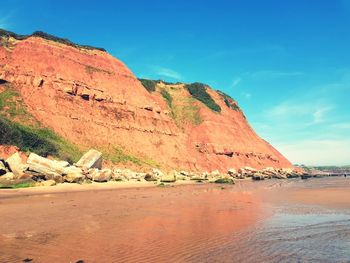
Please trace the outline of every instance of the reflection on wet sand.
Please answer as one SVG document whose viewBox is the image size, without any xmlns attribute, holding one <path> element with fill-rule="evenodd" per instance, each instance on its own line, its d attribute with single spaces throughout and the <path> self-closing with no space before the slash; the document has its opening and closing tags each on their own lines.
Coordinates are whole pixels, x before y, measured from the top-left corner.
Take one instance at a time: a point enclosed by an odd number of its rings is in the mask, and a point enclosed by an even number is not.
<svg viewBox="0 0 350 263">
<path fill-rule="evenodd" d="M 341 262 L 350 261 L 350 202 L 347 204 L 340 200 L 350 197 L 349 180 L 338 178 L 326 178 L 306 181 L 294 180 L 255 182 L 240 182 L 233 186 L 219 186 L 210 184 L 181 186 L 161 188 L 157 187 L 151 188 L 122 189 L 45 194 L 17 195 L 0 199 L 0 262 L 20 262 L 25 259 L 33 259 L 33 262 L 75 262 L 79 260 L 86 262 L 236 262 L 329 261 L 333 258 Z"/>
</svg>

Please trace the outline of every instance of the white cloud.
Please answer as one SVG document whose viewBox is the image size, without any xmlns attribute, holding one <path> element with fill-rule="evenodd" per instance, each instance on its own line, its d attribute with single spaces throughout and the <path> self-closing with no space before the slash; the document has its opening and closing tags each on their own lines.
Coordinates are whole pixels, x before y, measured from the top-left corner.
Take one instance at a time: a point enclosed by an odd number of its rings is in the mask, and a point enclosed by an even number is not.
<svg viewBox="0 0 350 263">
<path fill-rule="evenodd" d="M 239 77 L 235 79 L 234 79 L 231 85 L 231 88 L 235 88 L 241 81 L 241 78 Z"/>
<path fill-rule="evenodd" d="M 349 129 L 350 131 L 350 125 L 349 121 L 348 123 L 344 122 L 346 123 L 335 123 L 331 125 L 332 128 L 337 129 L 342 129 L 347 130 Z"/>
<path fill-rule="evenodd" d="M 266 111 L 268 117 L 273 120 L 277 120 L 287 122 L 291 122 L 291 120 L 296 120 L 299 124 L 303 123 L 305 125 L 313 125 L 322 123 L 327 121 L 327 113 L 328 113 L 335 108 L 331 105 L 325 105 L 318 103 L 302 102 L 295 100 L 290 100 L 282 103 Z"/>
<path fill-rule="evenodd" d="M 242 92 L 241 95 L 246 99 L 250 99 L 252 97 L 251 93 L 246 92 Z"/>
<path fill-rule="evenodd" d="M 337 140 L 307 140 L 301 141 L 285 144 L 275 144 L 276 148 L 283 154 L 293 163 L 311 165 L 350 165 L 350 139 Z"/>
<path fill-rule="evenodd" d="M 313 114 L 314 120 L 313 119 L 313 124 L 316 124 L 324 122 L 326 113 L 332 110 L 333 108 L 334 107 L 327 106 L 326 107 L 318 108 L 317 108 Z"/>
<path fill-rule="evenodd" d="M 183 78 L 183 76 L 179 73 L 171 69 L 162 67 L 154 67 L 154 70 L 156 74 L 162 77 L 166 77 L 177 80 L 182 80 Z"/>
</svg>

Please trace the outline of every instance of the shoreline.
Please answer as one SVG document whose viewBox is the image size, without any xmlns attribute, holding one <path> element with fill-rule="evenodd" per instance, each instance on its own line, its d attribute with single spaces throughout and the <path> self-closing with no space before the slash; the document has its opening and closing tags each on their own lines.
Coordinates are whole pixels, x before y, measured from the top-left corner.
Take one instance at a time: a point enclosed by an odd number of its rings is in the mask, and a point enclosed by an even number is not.
<svg viewBox="0 0 350 263">
<path fill-rule="evenodd" d="M 298 181 L 303 182 L 307 181 L 299 178 L 283 179 L 254 180 L 249 177 L 242 179 L 236 179 L 234 184 L 219 183 L 211 182 L 207 180 L 202 181 L 190 180 L 183 180 L 169 183 L 165 183 L 157 181 L 153 182 L 141 181 L 143 182 L 133 181 L 121 181 L 95 182 L 79 184 L 66 183 L 62 183 L 51 186 L 35 186 L 23 188 L 11 189 L 0 189 L 0 199 L 6 198 L 37 195 L 80 192 L 99 191 L 104 191 L 118 189 L 140 189 L 156 187 L 172 188 L 173 187 L 195 185 L 215 185 L 219 187 L 227 187 L 229 186 L 238 190 L 242 183 L 262 184 L 263 183 L 269 182 L 273 185 L 277 184 L 281 186 L 289 183 Z M 319 178 L 312 178 L 307 180 L 308 183 L 311 180 L 317 180 L 331 178 L 336 178 L 334 177 L 321 177 Z M 296 196 L 295 200 L 299 200 Z"/>
</svg>

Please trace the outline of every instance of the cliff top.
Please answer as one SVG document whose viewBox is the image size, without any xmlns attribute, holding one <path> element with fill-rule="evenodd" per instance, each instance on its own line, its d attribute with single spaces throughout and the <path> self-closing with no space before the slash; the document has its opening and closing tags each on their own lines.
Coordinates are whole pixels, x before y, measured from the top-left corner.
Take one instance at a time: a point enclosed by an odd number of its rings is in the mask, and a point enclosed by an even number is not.
<svg viewBox="0 0 350 263">
<path fill-rule="evenodd" d="M 14 33 L 10 31 L 7 31 L 3 29 L 0 29 L 0 37 L 11 37 L 16 39 L 17 40 L 24 40 L 30 37 L 39 37 L 48 40 L 60 43 L 77 48 L 82 48 L 90 50 L 99 50 L 105 52 L 107 51 L 103 48 L 95 47 L 87 45 L 83 45 L 77 44 L 65 38 L 61 38 L 41 31 L 36 31 L 29 35 L 21 35 Z"/>
</svg>

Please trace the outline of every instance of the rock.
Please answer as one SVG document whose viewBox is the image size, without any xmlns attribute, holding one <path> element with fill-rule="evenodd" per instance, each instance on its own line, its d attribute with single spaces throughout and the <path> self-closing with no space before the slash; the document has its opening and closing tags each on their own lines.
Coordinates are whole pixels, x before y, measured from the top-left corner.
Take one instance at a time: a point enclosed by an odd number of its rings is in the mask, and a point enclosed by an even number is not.
<svg viewBox="0 0 350 263">
<path fill-rule="evenodd" d="M 265 178 L 265 176 L 263 174 L 259 173 L 255 173 L 252 177 L 253 180 L 264 180 Z"/>
<path fill-rule="evenodd" d="M 153 107 L 151 105 L 147 105 L 142 108 L 148 111 L 153 111 Z"/>
<path fill-rule="evenodd" d="M 122 170 L 120 169 L 114 169 L 112 172 L 112 180 L 117 181 L 127 181 L 128 179 L 124 174 Z"/>
<path fill-rule="evenodd" d="M 205 172 L 201 174 L 195 173 L 191 175 L 190 180 L 201 181 L 208 180 L 208 177 L 211 175 L 207 172 Z"/>
<path fill-rule="evenodd" d="M 237 177 L 238 173 L 237 173 L 236 169 L 232 168 L 228 170 L 227 173 L 229 176 L 233 177 Z"/>
<path fill-rule="evenodd" d="M 64 181 L 64 179 L 62 175 L 54 174 L 47 174 L 49 175 L 45 175 L 44 179 L 50 181 L 55 181 L 55 183 L 63 183 Z"/>
<path fill-rule="evenodd" d="M 164 176 L 164 175 L 160 170 L 156 169 L 152 169 L 152 171 L 148 173 L 145 174 L 144 179 L 147 181 L 156 181 L 160 179 L 160 178 Z"/>
<path fill-rule="evenodd" d="M 274 174 L 273 178 L 280 179 L 287 179 L 287 176 L 285 174 L 279 173 L 275 175 Z"/>
<path fill-rule="evenodd" d="M 111 180 L 112 176 L 112 170 L 108 169 L 99 170 L 95 168 L 90 172 L 88 173 L 91 174 L 91 179 L 96 182 L 106 182 Z"/>
<path fill-rule="evenodd" d="M 247 167 L 240 168 L 238 171 L 238 173 L 244 176 L 245 177 L 252 177 L 256 172 L 257 174 L 257 170 L 251 167 L 245 166 Z"/>
<path fill-rule="evenodd" d="M 41 87 L 43 85 L 44 81 L 41 77 L 37 76 L 33 79 L 33 85 L 36 87 Z"/>
<path fill-rule="evenodd" d="M 127 169 L 123 169 L 121 172 L 121 175 L 125 178 L 127 179 L 125 180 L 132 180 L 130 179 L 134 178 L 134 172 L 130 171 L 132 170 Z"/>
<path fill-rule="evenodd" d="M 28 158 L 27 162 L 28 166 L 27 171 L 37 177 L 41 178 L 45 178 L 45 176 L 54 177 L 55 177 L 59 176 L 63 174 L 66 167 L 62 166 L 61 162 L 51 160 L 40 156 L 33 153 L 31 153 Z"/>
<path fill-rule="evenodd" d="M 233 184 L 235 183 L 233 179 L 231 178 L 218 178 L 220 179 L 216 179 L 214 182 L 218 184 Z"/>
<path fill-rule="evenodd" d="M 65 161 L 61 161 L 53 160 L 53 162 L 60 166 L 66 168 L 64 167 L 69 167 L 70 166 L 69 162 Z"/>
<path fill-rule="evenodd" d="M 24 171 L 24 165 L 22 164 L 22 160 L 18 152 L 16 152 L 7 159 L 6 158 L 6 163 L 7 163 L 10 169 L 18 179 L 20 177 L 24 174 L 23 169 Z"/>
<path fill-rule="evenodd" d="M 301 174 L 301 179 L 304 180 L 311 178 L 312 176 L 307 174 L 303 174 L 302 176 Z"/>
<path fill-rule="evenodd" d="M 63 173 L 64 175 L 63 180 L 70 183 L 81 183 L 84 181 L 85 177 L 85 176 L 83 173 L 82 169 L 79 168 L 74 166 L 70 166 L 65 169 Z"/>
<path fill-rule="evenodd" d="M 154 174 L 151 172 L 150 173 L 146 173 L 145 177 L 143 178 L 147 181 L 157 181 L 158 179 L 158 177 Z"/>
<path fill-rule="evenodd" d="M 6 168 L 5 163 L 0 160 L 0 176 L 1 176 L 7 173 L 8 171 Z"/>
<path fill-rule="evenodd" d="M 77 167 L 86 168 L 86 169 L 95 168 L 102 169 L 102 153 L 96 150 L 92 149 L 91 149 L 86 153 L 81 157 L 81 158 L 76 164 Z"/>
<path fill-rule="evenodd" d="M 183 176 L 189 177 L 190 175 L 190 173 L 185 171 L 180 171 L 179 174 Z"/>
<path fill-rule="evenodd" d="M 210 175 L 212 177 L 220 177 L 221 175 L 221 173 L 217 170 L 215 170 L 211 172 Z"/>
<path fill-rule="evenodd" d="M 25 179 L 30 179 L 34 176 L 32 175 L 27 173 L 23 173 L 22 175 L 17 178 L 18 179 L 22 180 Z"/>
<path fill-rule="evenodd" d="M 163 174 L 160 181 L 163 182 L 169 183 L 177 181 L 176 180 L 176 171 L 171 171 L 171 172 L 167 174 Z"/>
<path fill-rule="evenodd" d="M 13 180 L 15 179 L 15 175 L 11 172 L 7 172 L 7 173 L 1 176 L 1 181 L 4 181 L 2 180 L 7 181 Z"/>
<path fill-rule="evenodd" d="M 179 173 L 176 175 L 176 180 L 179 181 L 185 181 L 191 179 L 187 176 L 185 176 Z"/>
<path fill-rule="evenodd" d="M 47 181 L 42 181 L 37 184 L 39 186 L 44 186 L 49 187 L 47 186 L 52 186 L 56 185 L 56 182 L 53 180 L 45 180 Z"/>
</svg>

